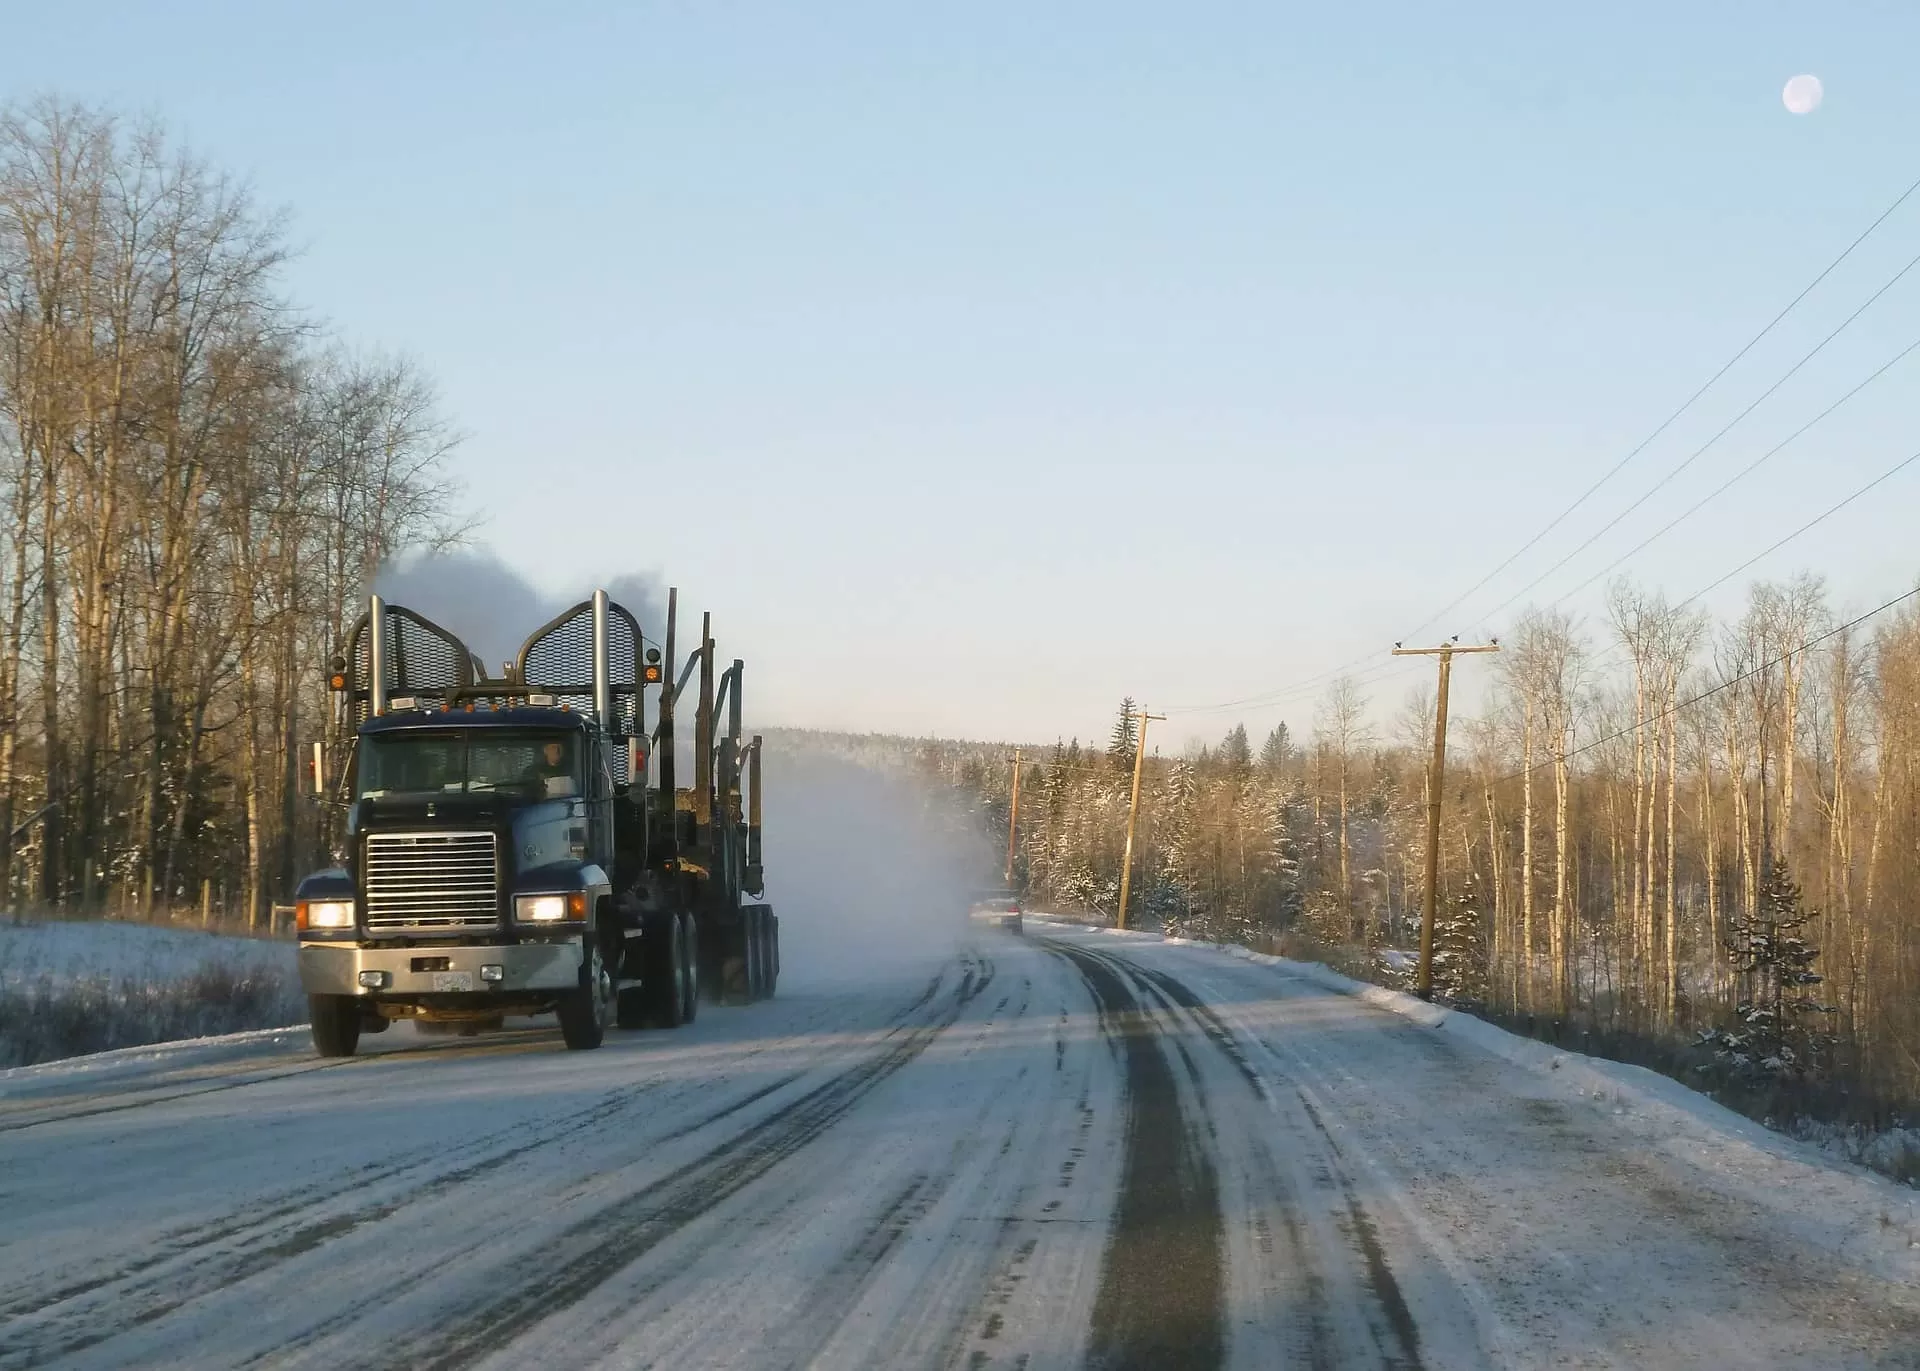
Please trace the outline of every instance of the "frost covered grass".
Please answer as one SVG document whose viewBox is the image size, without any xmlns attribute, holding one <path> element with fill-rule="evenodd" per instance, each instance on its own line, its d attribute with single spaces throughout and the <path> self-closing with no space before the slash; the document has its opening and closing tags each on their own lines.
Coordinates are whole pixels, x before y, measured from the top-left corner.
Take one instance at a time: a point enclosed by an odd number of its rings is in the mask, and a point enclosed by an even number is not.
<svg viewBox="0 0 1920 1371">
<path fill-rule="evenodd" d="M 0 924 L 0 1069 L 109 1050 L 304 1022 L 306 1015 L 290 943 L 108 922 L 47 921 Z"/>
</svg>

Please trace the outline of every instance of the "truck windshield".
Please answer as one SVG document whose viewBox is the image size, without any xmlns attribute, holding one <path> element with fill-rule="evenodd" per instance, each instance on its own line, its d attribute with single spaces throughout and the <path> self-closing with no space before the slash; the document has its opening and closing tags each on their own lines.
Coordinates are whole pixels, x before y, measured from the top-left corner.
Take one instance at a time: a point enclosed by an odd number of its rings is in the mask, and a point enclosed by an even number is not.
<svg viewBox="0 0 1920 1371">
<path fill-rule="evenodd" d="M 579 793 L 576 739 L 565 733 L 512 732 L 475 729 L 440 732 L 399 732 L 362 738 L 358 757 L 358 793 L 361 797 L 424 793 L 512 791 L 551 797 L 573 796 Z"/>
</svg>

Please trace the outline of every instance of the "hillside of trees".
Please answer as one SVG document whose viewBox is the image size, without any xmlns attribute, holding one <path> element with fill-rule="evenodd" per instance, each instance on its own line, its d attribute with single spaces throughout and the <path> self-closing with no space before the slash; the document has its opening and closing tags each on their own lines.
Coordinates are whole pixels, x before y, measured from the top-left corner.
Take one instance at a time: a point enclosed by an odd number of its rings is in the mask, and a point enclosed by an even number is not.
<svg viewBox="0 0 1920 1371">
<path fill-rule="evenodd" d="M 1660 1061 L 1827 1095 L 1830 1108 L 1880 1117 L 1920 1101 L 1920 610 L 1912 599 L 1857 626 L 1845 627 L 1816 578 L 1753 585 L 1744 613 L 1722 624 L 1623 582 L 1612 587 L 1604 620 L 1586 625 L 1553 611 L 1525 614 L 1498 654 L 1456 666 L 1443 830 L 1437 993 L 1541 1033 Z M 1259 738 L 1236 725 L 1217 743 L 1170 758 L 1150 749 L 1143 778 L 1132 894 L 1134 924 L 1322 957 L 1353 973 L 1393 979 L 1382 953 L 1418 946 L 1432 714 L 1432 687 L 1416 688 L 1398 709 L 1347 677 L 1328 686 L 1301 733 L 1279 723 Z M 1034 901 L 1114 912 L 1135 746 L 1128 701 L 1108 739 L 1026 750 L 1016 877 Z M 901 743 L 928 775 L 975 797 L 976 814 L 1005 841 L 1011 745 Z"/>
<path fill-rule="evenodd" d="M 373 569 L 408 548 L 442 542 L 456 530 L 444 460 L 452 441 L 427 381 L 412 365 L 349 350 L 284 297 L 281 282 L 288 251 L 283 220 L 255 204 L 245 187 L 181 149 L 161 130 L 78 105 L 47 101 L 0 111 L 0 885 L 12 902 L 80 910 L 198 902 L 203 879 L 229 910 L 251 920 L 317 856 L 319 815 L 300 801 L 303 745 L 333 730 L 324 689 L 324 668 Z"/>
</svg>

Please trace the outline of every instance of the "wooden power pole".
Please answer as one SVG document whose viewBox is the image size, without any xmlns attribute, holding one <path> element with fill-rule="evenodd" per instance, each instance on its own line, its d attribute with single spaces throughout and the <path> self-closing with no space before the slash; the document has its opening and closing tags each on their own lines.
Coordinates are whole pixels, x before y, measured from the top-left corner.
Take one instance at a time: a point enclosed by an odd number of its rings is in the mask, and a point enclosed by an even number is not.
<svg viewBox="0 0 1920 1371">
<path fill-rule="evenodd" d="M 1165 717 L 1140 711 L 1133 716 L 1139 720 L 1140 726 L 1136 743 L 1136 757 L 1132 780 L 1132 785 L 1116 926 L 1121 929 L 1127 928 L 1127 915 L 1132 855 L 1147 727 L 1149 720 L 1164 721 Z"/>
<path fill-rule="evenodd" d="M 1439 657 L 1435 734 L 1429 776 L 1427 847 L 1425 857 L 1425 882 L 1420 948 L 1414 993 L 1424 1000 L 1432 999 L 1432 955 L 1437 913 L 1440 838 L 1451 660 L 1454 655 L 1499 652 L 1497 641 L 1485 645 L 1461 646 L 1455 641 L 1437 647 L 1408 649 L 1396 644 L 1392 655 L 1426 655 Z"/>
<path fill-rule="evenodd" d="M 1017 748 L 1012 757 L 1013 764 L 1008 842 L 1004 883 L 1011 892 L 1014 883 L 1022 753 Z"/>
</svg>

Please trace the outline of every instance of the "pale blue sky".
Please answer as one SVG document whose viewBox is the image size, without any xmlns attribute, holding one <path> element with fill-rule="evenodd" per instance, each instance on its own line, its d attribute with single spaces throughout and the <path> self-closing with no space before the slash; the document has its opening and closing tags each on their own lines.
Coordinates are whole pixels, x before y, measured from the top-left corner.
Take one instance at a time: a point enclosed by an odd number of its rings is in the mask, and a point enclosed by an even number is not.
<svg viewBox="0 0 1920 1371">
<path fill-rule="evenodd" d="M 50 91 L 155 113 L 295 216 L 292 292 L 355 341 L 407 352 L 433 372 L 467 441 L 459 465 L 499 553 L 549 586 L 614 571 L 658 572 L 716 615 L 724 650 L 748 655 L 764 721 L 1050 739 L 1101 734 L 1122 692 L 1158 708 L 1257 695 L 1390 646 L 1488 571 L 1666 416 L 1918 174 L 1920 10 L 1907 3 L 1092 4 L 248 4 L 6 5 L 0 76 L 12 95 Z M 1690 593 L 1920 446 L 1914 358 L 1632 564 L 1676 596 Z M 1918 270 L 1768 404 L 1585 556 L 1541 584 L 1538 599 L 1566 593 L 1920 336 Z M 1771 340 L 1567 526 L 1577 542 L 1682 459 L 1920 248 L 1918 195 Z M 1823 569 L 1843 603 L 1877 604 L 1917 574 L 1918 466 L 1755 570 Z M 1166 740 L 1310 721 L 1311 699 L 1174 719 Z M 1497 606 L 1558 557 L 1543 546 L 1434 631 L 1501 632 Z M 1802 70 L 1823 78 L 1827 102 L 1807 118 L 1783 110 L 1780 86 Z"/>
</svg>

